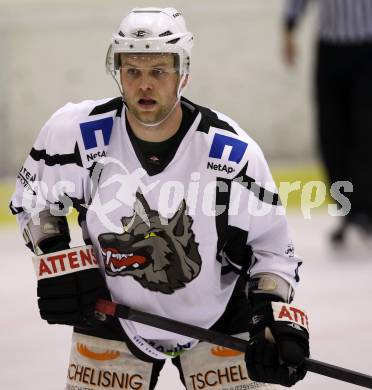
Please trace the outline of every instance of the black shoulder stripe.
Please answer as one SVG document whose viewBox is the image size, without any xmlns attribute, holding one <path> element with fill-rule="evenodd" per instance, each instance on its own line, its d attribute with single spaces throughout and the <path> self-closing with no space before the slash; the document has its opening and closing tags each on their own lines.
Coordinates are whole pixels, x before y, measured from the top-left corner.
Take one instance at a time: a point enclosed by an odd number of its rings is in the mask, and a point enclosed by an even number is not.
<svg viewBox="0 0 372 390">
<path fill-rule="evenodd" d="M 45 149 L 39 150 L 32 148 L 30 155 L 33 160 L 37 161 L 44 160 L 46 165 L 51 166 L 57 165 L 61 165 L 74 164 L 82 167 L 83 166 L 77 142 L 75 145 L 74 152 L 70 154 L 57 154 L 51 155 L 47 154 Z"/>
<path fill-rule="evenodd" d="M 200 123 L 197 129 L 197 131 L 208 133 L 210 128 L 211 127 L 215 127 L 221 129 L 226 130 L 232 133 L 237 134 L 234 128 L 226 122 L 218 118 L 217 114 L 208 108 L 196 105 L 195 105 L 198 110 L 202 115 L 202 118 Z"/>
<path fill-rule="evenodd" d="M 256 183 L 254 179 L 245 174 L 247 168 L 246 164 L 239 174 L 237 174 L 233 180 L 241 185 L 245 188 L 253 193 L 261 202 L 273 205 L 274 206 L 281 206 L 281 202 L 278 193 L 274 193 L 260 186 Z"/>
<path fill-rule="evenodd" d="M 101 105 L 97 106 L 90 112 L 89 116 L 95 115 L 102 114 L 116 110 L 117 112 L 115 116 L 120 117 L 122 112 L 123 106 L 123 101 L 122 97 L 117 97 Z"/>
</svg>

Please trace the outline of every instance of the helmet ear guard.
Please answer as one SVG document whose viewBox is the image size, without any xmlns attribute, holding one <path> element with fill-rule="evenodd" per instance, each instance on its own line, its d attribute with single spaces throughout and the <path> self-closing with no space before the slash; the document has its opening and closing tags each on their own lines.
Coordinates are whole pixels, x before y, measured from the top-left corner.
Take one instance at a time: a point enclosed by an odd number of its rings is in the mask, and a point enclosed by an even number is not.
<svg viewBox="0 0 372 390">
<path fill-rule="evenodd" d="M 106 73 L 111 74 L 109 75 L 114 75 L 115 73 L 116 66 L 115 65 L 113 62 L 114 62 L 114 56 L 113 49 L 114 51 L 113 44 L 111 43 L 108 48 L 106 55 L 105 65 L 106 69 Z M 114 74 L 113 73 L 114 71 Z"/>
</svg>

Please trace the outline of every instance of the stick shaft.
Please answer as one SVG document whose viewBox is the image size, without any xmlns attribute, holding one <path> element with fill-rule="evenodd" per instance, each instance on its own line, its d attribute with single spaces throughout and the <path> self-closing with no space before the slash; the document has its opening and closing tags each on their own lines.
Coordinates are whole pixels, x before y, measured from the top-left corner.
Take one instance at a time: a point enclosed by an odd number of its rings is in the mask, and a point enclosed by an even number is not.
<svg viewBox="0 0 372 390">
<path fill-rule="evenodd" d="M 132 309 L 126 306 L 103 300 L 98 300 L 96 307 L 97 311 L 111 316 L 118 317 L 143 324 L 156 327 L 160 329 L 183 335 L 188 337 L 218 345 L 243 352 L 245 352 L 249 342 L 235 337 L 199 327 L 152 314 Z M 319 361 L 313 359 L 307 358 L 305 362 L 306 370 L 315 373 L 367 388 L 372 389 L 372 376 L 371 376 Z"/>
<path fill-rule="evenodd" d="M 359 372 L 336 366 L 323 362 L 316 360 L 308 358 L 305 366 L 308 371 L 339 380 L 367 388 L 372 389 L 372 376 L 367 375 Z"/>
</svg>

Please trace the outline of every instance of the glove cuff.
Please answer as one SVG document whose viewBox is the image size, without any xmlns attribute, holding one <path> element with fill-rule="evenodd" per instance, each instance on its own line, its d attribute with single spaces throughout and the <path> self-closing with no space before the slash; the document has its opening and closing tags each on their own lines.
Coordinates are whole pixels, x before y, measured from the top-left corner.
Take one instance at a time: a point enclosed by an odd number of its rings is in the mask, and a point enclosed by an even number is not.
<svg viewBox="0 0 372 390">
<path fill-rule="evenodd" d="M 281 302 L 271 302 L 271 305 L 274 323 L 283 322 L 290 323 L 292 327 L 299 330 L 304 329 L 309 333 L 309 325 L 307 313 L 302 310 L 292 305 Z"/>
<path fill-rule="evenodd" d="M 309 334 L 309 326 L 307 313 L 302 310 L 290 304 L 282 302 L 277 302 L 259 301 L 254 307 L 253 315 L 250 320 L 250 333 L 254 335 L 264 330 L 267 326 L 271 328 L 276 325 L 286 324 L 300 331 L 304 330 Z"/>
<path fill-rule="evenodd" d="M 92 245 L 87 245 L 42 255 L 33 257 L 33 261 L 36 274 L 38 280 L 52 278 L 89 269 L 99 267 Z"/>
</svg>

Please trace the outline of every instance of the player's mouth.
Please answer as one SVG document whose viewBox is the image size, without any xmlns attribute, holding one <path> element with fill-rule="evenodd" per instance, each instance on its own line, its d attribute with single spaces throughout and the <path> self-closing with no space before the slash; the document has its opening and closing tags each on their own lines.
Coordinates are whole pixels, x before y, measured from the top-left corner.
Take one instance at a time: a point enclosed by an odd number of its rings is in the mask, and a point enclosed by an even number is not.
<svg viewBox="0 0 372 390">
<path fill-rule="evenodd" d="M 137 103 L 138 103 L 139 107 L 143 110 L 152 110 L 155 106 L 157 104 L 156 100 L 155 100 L 151 98 L 143 98 L 139 99 Z"/>
</svg>

